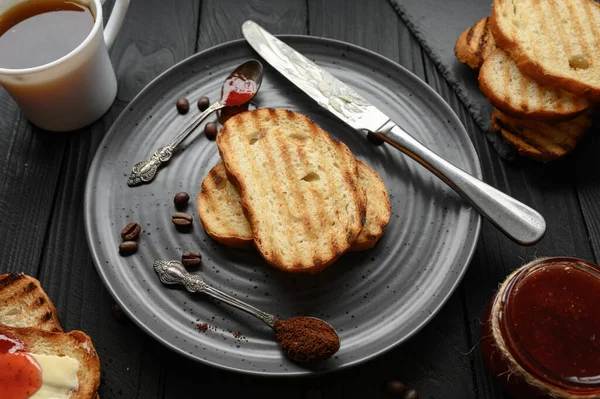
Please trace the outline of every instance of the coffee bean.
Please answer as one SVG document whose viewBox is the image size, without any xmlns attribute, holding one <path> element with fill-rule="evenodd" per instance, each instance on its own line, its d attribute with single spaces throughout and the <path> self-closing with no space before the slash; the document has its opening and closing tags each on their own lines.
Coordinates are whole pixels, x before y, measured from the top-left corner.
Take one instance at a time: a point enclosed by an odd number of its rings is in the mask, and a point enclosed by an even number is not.
<svg viewBox="0 0 600 399">
<path fill-rule="evenodd" d="M 376 134 L 372 132 L 368 132 L 367 137 L 367 138 L 372 144 L 377 145 L 381 145 L 385 143 L 385 141 Z"/>
<path fill-rule="evenodd" d="M 120 322 L 123 322 L 127 320 L 127 317 L 120 307 L 116 304 L 115 304 L 111 306 L 111 314 L 113 318 Z"/>
<path fill-rule="evenodd" d="M 192 216 L 186 213 L 180 212 L 175 212 L 172 216 L 172 221 L 175 226 L 182 229 L 190 228 L 193 222 L 193 220 Z"/>
<path fill-rule="evenodd" d="M 209 107 L 210 103 L 209 97 L 203 96 L 199 98 L 197 104 L 200 111 L 204 111 L 205 110 Z"/>
<path fill-rule="evenodd" d="M 137 252 L 138 248 L 138 243 L 134 241 L 123 241 L 119 246 L 119 254 L 122 256 L 128 256 L 133 254 Z"/>
<path fill-rule="evenodd" d="M 177 109 L 180 114 L 186 114 L 189 110 L 189 101 L 184 97 L 181 98 L 176 101 L 176 105 Z"/>
<path fill-rule="evenodd" d="M 418 392 L 414 389 L 409 389 L 404 395 L 403 399 L 418 399 L 419 397 Z"/>
<path fill-rule="evenodd" d="M 202 261 L 202 258 L 200 252 L 194 251 L 187 251 L 182 254 L 182 264 L 187 267 L 200 265 Z"/>
<path fill-rule="evenodd" d="M 189 200 L 189 195 L 185 192 L 179 192 L 181 193 L 177 193 L 174 197 L 174 202 L 176 209 L 180 209 L 184 208 L 187 204 Z"/>
<path fill-rule="evenodd" d="M 402 398 L 402 396 L 405 392 L 406 390 L 405 386 L 402 382 L 398 381 L 389 381 L 386 386 L 386 391 L 389 397 L 392 398 Z"/>
<path fill-rule="evenodd" d="M 129 241 L 137 239 L 141 231 L 141 227 L 138 223 L 134 222 L 129 222 L 123 229 L 121 233 L 121 238 L 125 241 Z"/>
<path fill-rule="evenodd" d="M 213 140 L 215 139 L 218 132 L 217 124 L 213 122 L 210 122 L 205 125 L 205 134 L 208 139 Z"/>
</svg>

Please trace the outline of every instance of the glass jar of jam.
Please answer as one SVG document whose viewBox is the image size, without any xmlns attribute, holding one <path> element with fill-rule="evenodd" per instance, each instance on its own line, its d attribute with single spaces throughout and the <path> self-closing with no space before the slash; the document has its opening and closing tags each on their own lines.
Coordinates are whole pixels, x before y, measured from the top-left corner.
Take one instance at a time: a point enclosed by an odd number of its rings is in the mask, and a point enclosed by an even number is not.
<svg viewBox="0 0 600 399">
<path fill-rule="evenodd" d="M 520 268 L 511 274 L 501 286 L 488 307 L 484 324 L 481 330 L 481 347 L 486 363 L 502 386 L 516 398 L 600 398 L 600 267 L 577 258 L 556 257 L 539 259 Z"/>
</svg>

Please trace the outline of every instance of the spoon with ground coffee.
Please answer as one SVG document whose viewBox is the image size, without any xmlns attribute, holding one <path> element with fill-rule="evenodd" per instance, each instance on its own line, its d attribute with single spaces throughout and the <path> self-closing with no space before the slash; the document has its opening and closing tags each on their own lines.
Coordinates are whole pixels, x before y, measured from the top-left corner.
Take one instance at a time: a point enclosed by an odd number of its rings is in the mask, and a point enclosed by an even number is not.
<svg viewBox="0 0 600 399">
<path fill-rule="evenodd" d="M 246 312 L 260 319 L 272 328 L 275 332 L 275 336 L 281 347 L 288 357 L 297 362 L 306 363 L 327 359 L 337 352 L 340 346 L 340 340 L 334 328 L 323 320 L 314 317 L 302 316 L 281 320 L 273 315 L 269 314 L 218 290 L 206 284 L 200 276 L 191 274 L 186 271 L 181 262 L 174 260 L 169 261 L 159 260 L 154 262 L 154 268 L 162 282 L 169 285 L 176 284 L 182 285 L 190 292 L 203 293 Z"/>
</svg>

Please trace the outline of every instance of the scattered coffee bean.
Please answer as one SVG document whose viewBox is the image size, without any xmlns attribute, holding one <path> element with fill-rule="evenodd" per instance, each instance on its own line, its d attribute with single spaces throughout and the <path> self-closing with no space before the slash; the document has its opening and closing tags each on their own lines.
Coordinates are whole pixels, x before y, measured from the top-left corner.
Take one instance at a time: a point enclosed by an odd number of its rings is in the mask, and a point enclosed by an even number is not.
<svg viewBox="0 0 600 399">
<path fill-rule="evenodd" d="M 141 231 L 141 227 L 138 223 L 134 222 L 129 222 L 123 229 L 121 233 L 121 238 L 125 241 L 131 241 L 137 239 Z"/>
<path fill-rule="evenodd" d="M 113 318 L 120 322 L 123 322 L 127 320 L 127 317 L 120 307 L 116 304 L 115 304 L 111 306 L 111 314 Z"/>
<path fill-rule="evenodd" d="M 134 241 L 123 241 L 119 246 L 119 254 L 122 256 L 128 256 L 133 254 L 137 252 L 138 248 L 138 243 Z"/>
<path fill-rule="evenodd" d="M 210 103 L 209 97 L 203 96 L 198 99 L 197 104 L 200 111 L 204 111 L 205 110 L 209 107 Z"/>
<path fill-rule="evenodd" d="M 184 97 L 181 98 L 176 101 L 176 105 L 177 109 L 180 114 L 186 114 L 189 110 L 189 101 Z"/>
<path fill-rule="evenodd" d="M 174 225 L 178 228 L 183 229 L 190 228 L 193 222 L 193 220 L 192 216 L 186 213 L 180 212 L 175 212 L 172 216 L 172 221 Z"/>
<path fill-rule="evenodd" d="M 367 138 L 371 143 L 376 145 L 380 145 L 384 144 L 385 141 L 376 134 L 372 132 L 368 132 L 367 137 Z"/>
<path fill-rule="evenodd" d="M 177 193 L 174 197 L 174 202 L 176 209 L 180 209 L 184 208 L 187 204 L 189 200 L 189 195 L 185 192 L 179 192 L 181 193 Z"/>
<path fill-rule="evenodd" d="M 202 258 L 200 252 L 194 251 L 187 251 L 182 254 L 181 263 L 186 267 L 197 266 L 201 264 L 202 260 Z"/>
<path fill-rule="evenodd" d="M 208 139 L 213 140 L 215 139 L 218 131 L 217 124 L 213 122 L 210 122 L 205 125 L 205 134 Z"/>
<path fill-rule="evenodd" d="M 395 381 L 389 381 L 386 386 L 386 391 L 387 395 L 391 398 L 402 398 L 402 395 L 405 393 L 406 389 L 405 385 L 402 382 L 394 380 Z"/>
<path fill-rule="evenodd" d="M 419 397 L 418 393 L 415 389 L 411 389 L 405 392 L 403 399 L 418 399 Z"/>
</svg>

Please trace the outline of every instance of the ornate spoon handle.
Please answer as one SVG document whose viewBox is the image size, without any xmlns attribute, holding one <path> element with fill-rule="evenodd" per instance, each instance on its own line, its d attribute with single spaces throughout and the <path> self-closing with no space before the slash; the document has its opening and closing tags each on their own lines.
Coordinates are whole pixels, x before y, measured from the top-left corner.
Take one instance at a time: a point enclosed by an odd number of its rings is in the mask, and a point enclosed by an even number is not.
<svg viewBox="0 0 600 399">
<path fill-rule="evenodd" d="M 153 153 L 148 159 L 135 164 L 129 177 L 126 183 L 131 187 L 139 185 L 143 183 L 147 183 L 153 180 L 159 167 L 170 160 L 174 152 L 184 139 L 190 135 L 202 122 L 211 113 L 224 107 L 224 105 L 217 101 L 200 114 L 189 126 L 167 145 L 160 148 Z"/>
<path fill-rule="evenodd" d="M 176 284 L 183 285 L 188 291 L 193 292 L 203 293 L 246 312 L 260 319 L 272 328 L 277 320 L 275 316 L 260 310 L 217 289 L 206 284 L 200 276 L 188 273 L 180 262 L 175 260 L 169 261 L 159 260 L 154 262 L 154 268 L 163 284 Z"/>
</svg>

